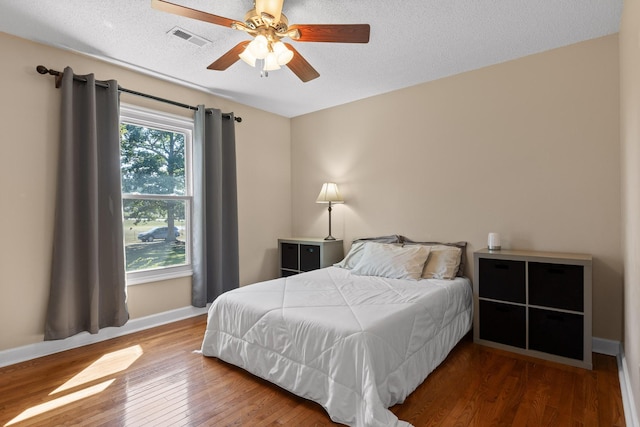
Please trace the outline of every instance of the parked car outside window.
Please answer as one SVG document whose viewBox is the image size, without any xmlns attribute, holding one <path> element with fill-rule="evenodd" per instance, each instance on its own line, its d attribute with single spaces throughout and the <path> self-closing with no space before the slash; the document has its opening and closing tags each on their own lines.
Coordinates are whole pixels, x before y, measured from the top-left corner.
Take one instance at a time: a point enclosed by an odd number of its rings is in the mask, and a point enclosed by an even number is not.
<svg viewBox="0 0 640 427">
<path fill-rule="evenodd" d="M 155 239 L 159 239 L 163 240 L 166 239 L 168 232 L 168 227 L 154 227 L 154 228 L 138 234 L 138 239 L 144 242 L 151 242 Z M 174 226 L 174 232 L 176 238 L 180 236 L 178 228 Z"/>
</svg>

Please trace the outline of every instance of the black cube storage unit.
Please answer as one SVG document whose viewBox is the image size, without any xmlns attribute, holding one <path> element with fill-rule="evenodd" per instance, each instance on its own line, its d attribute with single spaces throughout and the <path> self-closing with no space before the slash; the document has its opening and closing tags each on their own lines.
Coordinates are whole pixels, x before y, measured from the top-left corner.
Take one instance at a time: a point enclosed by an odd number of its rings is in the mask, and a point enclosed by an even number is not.
<svg viewBox="0 0 640 427">
<path fill-rule="evenodd" d="M 592 255 L 509 250 L 491 251 L 484 249 L 474 253 L 474 342 L 518 353 L 585 368 L 592 370 Z"/>
<path fill-rule="evenodd" d="M 322 238 L 283 238 L 278 240 L 279 256 L 279 269 L 281 277 L 289 276 L 300 273 L 330 266 L 342 260 L 344 255 L 343 244 L 343 240 L 325 240 Z"/>
</svg>

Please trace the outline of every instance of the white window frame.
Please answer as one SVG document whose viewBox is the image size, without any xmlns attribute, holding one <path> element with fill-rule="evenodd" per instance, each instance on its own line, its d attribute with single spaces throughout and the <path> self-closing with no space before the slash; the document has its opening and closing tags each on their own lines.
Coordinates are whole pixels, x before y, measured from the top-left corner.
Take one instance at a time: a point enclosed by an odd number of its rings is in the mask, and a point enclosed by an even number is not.
<svg viewBox="0 0 640 427">
<path fill-rule="evenodd" d="M 177 132 L 185 134 L 185 195 L 145 195 L 122 193 L 123 200 L 127 199 L 160 200 L 178 200 L 185 201 L 185 216 L 186 220 L 185 235 L 186 242 L 185 251 L 185 265 L 163 267 L 126 273 L 126 286 L 192 276 L 192 265 L 191 261 L 192 243 L 191 233 L 192 223 L 193 189 L 192 166 L 192 159 L 194 124 L 193 119 L 123 103 L 120 106 L 120 123 L 127 123 L 152 128 Z"/>
</svg>

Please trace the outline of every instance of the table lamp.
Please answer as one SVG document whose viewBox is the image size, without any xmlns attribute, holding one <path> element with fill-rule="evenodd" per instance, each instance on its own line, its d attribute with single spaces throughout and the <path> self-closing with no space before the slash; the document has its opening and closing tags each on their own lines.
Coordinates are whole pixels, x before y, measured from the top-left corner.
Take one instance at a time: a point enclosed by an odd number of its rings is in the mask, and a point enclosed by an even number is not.
<svg viewBox="0 0 640 427">
<path fill-rule="evenodd" d="M 323 184 L 320 192 L 316 201 L 316 203 L 328 203 L 329 221 L 329 235 L 323 240 L 336 240 L 331 234 L 331 221 L 332 203 L 344 203 L 344 202 L 336 184 L 328 182 Z"/>
</svg>

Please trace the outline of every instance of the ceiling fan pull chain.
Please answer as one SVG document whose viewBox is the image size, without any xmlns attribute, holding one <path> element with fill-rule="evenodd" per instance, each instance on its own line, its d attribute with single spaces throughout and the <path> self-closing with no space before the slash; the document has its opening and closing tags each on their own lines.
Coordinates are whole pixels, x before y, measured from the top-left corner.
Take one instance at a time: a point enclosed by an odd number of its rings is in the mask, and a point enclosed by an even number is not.
<svg viewBox="0 0 640 427">
<path fill-rule="evenodd" d="M 265 70 L 265 60 L 263 59 L 257 59 L 256 62 L 256 68 L 259 68 L 260 70 L 260 77 L 268 77 L 268 72 L 269 71 Z"/>
</svg>

